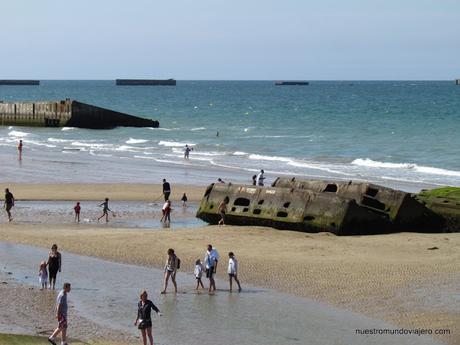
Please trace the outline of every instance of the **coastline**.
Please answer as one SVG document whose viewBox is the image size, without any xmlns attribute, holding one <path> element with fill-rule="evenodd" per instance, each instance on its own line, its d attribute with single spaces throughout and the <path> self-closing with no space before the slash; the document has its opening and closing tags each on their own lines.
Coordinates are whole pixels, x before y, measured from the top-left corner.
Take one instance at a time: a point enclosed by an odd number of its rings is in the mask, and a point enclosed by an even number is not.
<svg viewBox="0 0 460 345">
<path fill-rule="evenodd" d="M 438 338 L 452 344 L 458 343 L 460 316 L 452 307 L 455 303 L 453 293 L 460 280 L 459 258 L 460 234 L 429 234 L 407 233 L 371 236 L 337 237 L 328 233 L 311 234 L 256 227 L 223 227 L 209 226 L 191 229 L 181 229 L 152 231 L 148 230 L 102 228 L 89 225 L 37 225 L 12 223 L 1 227 L 0 237 L 3 242 L 19 243 L 48 248 L 51 243 L 57 243 L 62 250 L 87 256 L 99 257 L 113 261 L 149 267 L 163 268 L 165 251 L 170 247 L 174 247 L 182 261 L 181 272 L 192 272 L 194 260 L 202 257 L 207 243 L 211 243 L 219 250 L 223 263 L 218 269 L 217 288 L 227 288 L 225 256 L 228 251 L 234 251 L 240 262 L 240 278 L 244 287 L 245 283 L 309 298 L 397 325 L 407 327 L 451 330 L 451 335 Z M 440 248 L 436 250 L 427 250 L 434 247 Z"/>
<path fill-rule="evenodd" d="M 121 333 L 137 337 L 139 333 L 125 317 L 133 313 L 140 288 L 147 288 L 149 294 L 165 315 L 163 322 L 155 317 L 155 332 L 160 338 L 159 343 L 183 344 L 185 338 L 190 345 L 213 345 L 215 341 L 206 330 L 208 326 L 215 330 L 221 344 L 258 344 L 263 337 L 267 337 L 264 342 L 269 345 L 306 343 L 315 344 L 332 343 L 336 344 L 379 345 L 392 345 L 396 341 L 402 345 L 442 344 L 431 337 L 416 335 L 369 337 L 356 333 L 356 329 L 400 329 L 400 325 L 389 323 L 341 308 L 312 300 L 253 286 L 245 282 L 241 293 L 229 293 L 218 279 L 217 292 L 210 294 L 205 291 L 195 291 L 195 280 L 192 274 L 180 269 L 177 275 L 178 293 L 159 294 L 162 284 L 163 270 L 150 267 L 117 263 L 87 256 L 76 255 L 63 250 L 63 270 L 58 279 L 72 282 L 71 302 L 77 313 L 98 325 L 106 333 L 108 328 L 114 331 L 112 335 Z M 0 256 L 3 262 L 8 262 L 6 269 L 11 271 L 10 277 L 29 286 L 35 286 L 35 278 L 28 276 L 32 265 L 48 254 L 47 248 L 43 248 L 0 242 Z M 89 336 L 91 341 L 96 337 Z"/>
</svg>

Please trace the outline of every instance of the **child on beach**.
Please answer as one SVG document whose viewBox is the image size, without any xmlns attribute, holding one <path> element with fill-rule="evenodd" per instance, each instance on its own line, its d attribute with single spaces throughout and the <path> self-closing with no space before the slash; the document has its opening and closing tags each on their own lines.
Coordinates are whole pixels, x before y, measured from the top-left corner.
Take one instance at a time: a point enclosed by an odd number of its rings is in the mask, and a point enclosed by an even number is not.
<svg viewBox="0 0 460 345">
<path fill-rule="evenodd" d="M 204 286 L 202 282 L 203 266 L 200 259 L 197 259 L 195 265 L 194 273 L 197 281 L 196 290 L 198 290 L 200 285 L 204 290 Z"/>
<path fill-rule="evenodd" d="M 228 254 L 229 258 L 228 271 L 229 279 L 229 283 L 230 287 L 229 291 L 232 292 L 232 280 L 233 278 L 236 282 L 238 286 L 238 292 L 241 292 L 241 286 L 237 276 L 238 268 L 238 262 L 233 252 L 229 252 Z"/>
<path fill-rule="evenodd" d="M 46 261 L 41 261 L 38 274 L 39 278 L 39 282 L 41 285 L 41 290 L 46 289 L 47 289 L 48 276 L 47 265 Z"/>
<path fill-rule="evenodd" d="M 186 193 L 184 193 L 181 199 L 182 203 L 182 206 L 185 207 L 187 206 L 187 203 L 188 199 L 186 195 Z"/>
<path fill-rule="evenodd" d="M 103 214 L 96 220 L 98 221 L 105 216 L 106 218 L 106 222 L 108 222 L 108 213 L 109 211 L 112 212 L 112 215 L 115 216 L 114 212 L 110 210 L 108 205 L 109 201 L 109 198 L 105 198 L 105 201 L 99 205 L 99 207 L 103 207 Z"/>
<path fill-rule="evenodd" d="M 75 217 L 75 221 L 79 223 L 80 221 L 80 211 L 81 209 L 80 202 L 77 202 L 75 206 L 74 207 Z"/>
</svg>

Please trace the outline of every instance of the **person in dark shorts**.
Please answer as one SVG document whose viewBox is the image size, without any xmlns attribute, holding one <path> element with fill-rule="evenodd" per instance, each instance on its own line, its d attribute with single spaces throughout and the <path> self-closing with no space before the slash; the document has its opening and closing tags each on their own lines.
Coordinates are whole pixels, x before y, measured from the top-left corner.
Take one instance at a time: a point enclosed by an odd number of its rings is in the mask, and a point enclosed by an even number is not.
<svg viewBox="0 0 460 345">
<path fill-rule="evenodd" d="M 232 292 L 232 280 L 234 279 L 238 286 L 238 292 L 241 292 L 241 287 L 240 282 L 238 278 L 238 262 L 233 252 L 229 252 L 228 254 L 229 258 L 228 269 L 227 271 L 229 276 L 229 284 L 230 288 L 229 291 Z"/>
<path fill-rule="evenodd" d="M 225 217 L 227 210 L 227 206 L 229 202 L 229 198 L 227 197 L 225 197 L 223 201 L 219 204 L 218 209 L 219 215 L 220 213 L 221 218 L 218 223 L 218 225 L 225 225 Z"/>
<path fill-rule="evenodd" d="M 6 188 L 5 191 L 5 199 L 4 206 L 7 213 L 9 222 L 11 222 L 13 219 L 11 214 L 11 210 L 14 205 L 15 201 L 13 194 L 10 192 L 8 188 Z"/>
<path fill-rule="evenodd" d="M 64 283 L 63 288 L 57 297 L 56 302 L 56 318 L 58 321 L 58 326 L 51 335 L 48 340 L 51 344 L 56 345 L 56 336 L 61 332 L 61 345 L 67 345 L 67 326 L 68 328 L 67 319 L 67 312 L 68 308 L 67 299 L 67 295 L 71 290 L 71 283 Z"/>
<path fill-rule="evenodd" d="M 252 178 L 252 185 L 254 185 L 254 187 L 257 183 L 257 175 L 253 175 Z"/>
<path fill-rule="evenodd" d="M 109 220 L 108 217 L 108 213 L 109 211 L 113 213 L 111 214 L 114 215 L 114 212 L 109 209 L 109 198 L 105 198 L 105 201 L 99 205 L 99 207 L 103 207 L 103 214 L 96 220 L 98 221 L 105 216 L 106 218 L 106 222 L 110 221 Z"/>
<path fill-rule="evenodd" d="M 169 198 L 171 191 L 170 183 L 165 180 L 167 179 L 163 179 L 163 190 L 164 200 L 167 201 L 169 200 Z"/>
<path fill-rule="evenodd" d="M 147 336 L 149 339 L 150 345 L 154 345 L 153 337 L 152 332 L 152 326 L 151 313 L 152 309 L 160 316 L 162 315 L 159 309 L 154 305 L 152 301 L 147 299 L 148 295 L 146 291 L 143 291 L 140 295 L 140 300 L 138 304 L 138 311 L 136 319 L 134 323 L 135 327 L 137 325 L 141 332 L 144 345 L 147 345 Z"/>
<path fill-rule="evenodd" d="M 170 248 L 167 252 L 167 258 L 164 269 L 164 287 L 162 291 L 160 293 L 165 295 L 169 280 L 170 277 L 174 287 L 174 292 L 177 293 L 177 287 L 176 278 L 178 262 L 178 259 L 175 253 L 174 249 Z"/>
<path fill-rule="evenodd" d="M 209 292 L 217 290 L 216 289 L 214 277 L 214 276 L 216 272 L 219 256 L 218 252 L 214 249 L 213 248 L 211 244 L 208 244 L 207 249 L 204 260 L 205 264 L 206 272 L 206 276 L 209 280 L 210 285 L 209 286 Z"/>
<path fill-rule="evenodd" d="M 61 272 L 61 255 L 58 251 L 58 248 L 56 244 L 53 244 L 50 251 L 48 260 L 47 264 L 49 272 L 49 275 L 50 289 L 52 288 L 54 291 L 56 282 L 57 272 Z"/>
<path fill-rule="evenodd" d="M 183 193 L 183 195 L 181 199 L 182 203 L 183 208 L 184 207 L 187 207 L 187 203 L 188 199 L 186 193 Z"/>
<path fill-rule="evenodd" d="M 80 213 L 81 209 L 80 202 L 77 202 L 75 206 L 74 207 L 75 217 L 75 221 L 79 223 L 80 221 Z"/>
</svg>

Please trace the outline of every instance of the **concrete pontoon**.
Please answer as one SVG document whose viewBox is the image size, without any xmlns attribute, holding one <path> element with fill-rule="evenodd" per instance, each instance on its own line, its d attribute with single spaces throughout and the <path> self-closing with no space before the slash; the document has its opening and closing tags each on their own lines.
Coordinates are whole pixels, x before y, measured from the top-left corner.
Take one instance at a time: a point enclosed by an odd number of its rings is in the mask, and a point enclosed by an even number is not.
<svg viewBox="0 0 460 345">
<path fill-rule="evenodd" d="M 343 181 L 330 181 L 302 179 L 292 178 L 280 178 L 276 179 L 272 186 L 276 187 L 306 190 L 318 193 L 333 195 L 343 198 L 355 200 L 361 206 L 381 211 L 387 214 L 394 228 L 406 231 L 438 231 L 442 226 L 442 219 L 429 209 L 422 203 L 416 200 L 415 196 L 409 193 L 365 182 Z"/>
<path fill-rule="evenodd" d="M 329 194 L 317 193 L 312 191 L 289 188 L 267 187 L 224 184 L 212 184 L 207 189 L 197 212 L 197 217 L 211 224 L 217 224 L 220 218 L 218 210 L 219 205 L 225 197 L 229 198 L 226 217 L 226 224 L 268 226 L 280 229 L 293 230 L 309 232 L 320 232 L 325 231 L 334 233 L 338 235 L 346 235 L 376 233 L 385 233 L 390 231 L 390 225 L 387 215 L 383 212 L 363 207 L 357 204 L 354 200 L 342 198 Z"/>
<path fill-rule="evenodd" d="M 40 85 L 40 81 L 38 80 L 25 80 L 21 79 L 17 80 L 7 79 L 9 80 L 0 80 L 0 85 L 11 86 L 15 86 L 34 85 Z"/>
<path fill-rule="evenodd" d="M 0 125 L 5 126 L 27 126 L 50 127 L 74 127 L 96 129 L 110 129 L 118 126 L 133 127 L 159 127 L 159 121 L 142 118 L 122 113 L 69 99 L 58 101 L 0 102 Z"/>
<path fill-rule="evenodd" d="M 116 85 L 123 86 L 175 86 L 176 84 L 176 80 L 174 79 L 116 79 Z"/>
</svg>

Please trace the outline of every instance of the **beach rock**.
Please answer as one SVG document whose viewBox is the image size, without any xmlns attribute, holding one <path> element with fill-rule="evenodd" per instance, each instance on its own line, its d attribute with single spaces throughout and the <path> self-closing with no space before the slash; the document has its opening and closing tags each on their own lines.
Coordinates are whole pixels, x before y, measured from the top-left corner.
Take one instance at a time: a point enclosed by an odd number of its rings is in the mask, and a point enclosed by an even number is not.
<svg viewBox="0 0 460 345">
<path fill-rule="evenodd" d="M 439 216 L 442 217 L 444 223 L 443 227 L 443 231 L 448 232 L 456 232 L 460 231 L 460 188 L 456 187 L 442 187 L 436 189 L 428 190 L 424 190 L 415 196 L 417 200 L 424 203 L 426 207 Z"/>
</svg>

